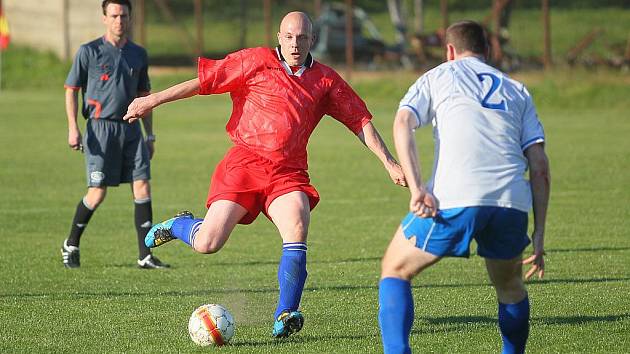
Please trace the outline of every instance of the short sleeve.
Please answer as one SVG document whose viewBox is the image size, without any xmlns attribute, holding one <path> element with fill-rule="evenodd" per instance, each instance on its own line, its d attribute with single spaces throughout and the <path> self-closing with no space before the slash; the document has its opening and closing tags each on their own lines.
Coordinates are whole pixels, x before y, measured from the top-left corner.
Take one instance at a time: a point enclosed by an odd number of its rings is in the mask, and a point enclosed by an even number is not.
<svg viewBox="0 0 630 354">
<path fill-rule="evenodd" d="M 430 91 L 428 83 L 428 79 L 426 75 L 423 75 L 410 87 L 405 95 L 400 102 L 398 110 L 405 109 L 411 111 L 417 119 L 417 126 L 424 126 L 431 123 L 431 117 L 429 113 L 430 109 L 431 101 Z"/>
<path fill-rule="evenodd" d="M 138 82 L 137 93 L 148 93 L 151 91 L 151 87 L 150 80 L 148 74 L 148 57 L 147 52 L 143 50 L 143 61 Z"/>
<path fill-rule="evenodd" d="M 200 87 L 199 94 L 203 95 L 224 93 L 236 91 L 243 84 L 243 65 L 242 52 L 240 51 L 228 55 L 224 59 L 218 60 L 209 59 L 200 57 L 198 61 L 198 76 L 200 83 Z"/>
<path fill-rule="evenodd" d="M 364 126 L 373 118 L 370 112 L 369 112 L 365 103 L 345 81 L 340 77 L 335 74 L 333 84 L 328 94 L 327 101 L 325 109 L 325 113 L 329 115 L 343 124 L 355 134 L 359 134 Z"/>
<path fill-rule="evenodd" d="M 87 76 L 89 64 L 89 60 L 87 50 L 85 46 L 81 46 L 77 52 L 71 68 L 69 72 L 65 82 L 64 87 L 70 89 L 79 90 L 87 85 Z"/>
<path fill-rule="evenodd" d="M 539 120 L 535 107 L 529 94 L 525 88 L 524 90 L 526 97 L 526 105 L 522 119 L 523 121 L 521 135 L 521 149 L 524 150 L 530 146 L 537 143 L 541 143 L 545 141 L 543 126 Z"/>
</svg>

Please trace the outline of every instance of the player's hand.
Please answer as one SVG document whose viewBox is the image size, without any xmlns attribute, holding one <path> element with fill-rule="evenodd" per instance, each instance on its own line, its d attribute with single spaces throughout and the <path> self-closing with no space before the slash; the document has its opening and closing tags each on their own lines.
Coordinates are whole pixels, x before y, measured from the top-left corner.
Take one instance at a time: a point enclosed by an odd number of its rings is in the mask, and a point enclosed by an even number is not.
<svg viewBox="0 0 630 354">
<path fill-rule="evenodd" d="M 68 133 L 68 144 L 71 149 L 79 151 L 83 151 L 82 138 L 80 131 L 77 129 L 70 129 Z"/>
<path fill-rule="evenodd" d="M 410 211 L 420 217 L 426 218 L 431 217 L 436 217 L 438 208 L 437 202 L 434 196 L 423 187 L 418 190 L 412 191 L 411 195 L 410 204 Z"/>
<path fill-rule="evenodd" d="M 154 104 L 153 106 L 152 94 L 147 96 L 135 98 L 132 102 L 128 107 L 127 112 L 122 119 L 131 123 L 145 116 L 153 110 Z"/>
<path fill-rule="evenodd" d="M 150 160 L 153 156 L 155 152 L 155 142 L 153 141 L 146 141 L 146 143 L 148 148 Z"/>
<path fill-rule="evenodd" d="M 532 255 L 524 260 L 523 260 L 522 264 L 531 264 L 531 268 L 527 272 L 524 279 L 529 280 L 534 274 L 538 273 L 538 278 L 541 279 L 544 277 L 544 270 L 545 266 L 544 257 L 545 254 L 544 249 L 544 239 L 543 234 L 535 231 L 532 236 L 532 241 L 534 250 Z"/>
<path fill-rule="evenodd" d="M 395 184 L 403 187 L 407 187 L 407 183 L 403 172 L 401 167 L 398 163 L 394 162 L 390 165 L 389 165 L 387 169 L 391 179 Z"/>
</svg>

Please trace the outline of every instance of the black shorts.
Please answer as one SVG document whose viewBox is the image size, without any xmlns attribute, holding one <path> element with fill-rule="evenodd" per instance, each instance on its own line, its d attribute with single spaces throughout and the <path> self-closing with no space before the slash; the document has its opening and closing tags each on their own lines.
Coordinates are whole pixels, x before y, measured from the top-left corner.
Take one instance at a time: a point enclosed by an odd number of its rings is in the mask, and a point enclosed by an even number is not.
<svg viewBox="0 0 630 354">
<path fill-rule="evenodd" d="M 83 142 L 85 156 L 88 187 L 117 186 L 121 183 L 129 183 L 136 180 L 150 180 L 150 161 L 148 149 L 143 138 L 139 122 L 129 123 L 122 121 L 103 119 L 88 119 Z"/>
</svg>

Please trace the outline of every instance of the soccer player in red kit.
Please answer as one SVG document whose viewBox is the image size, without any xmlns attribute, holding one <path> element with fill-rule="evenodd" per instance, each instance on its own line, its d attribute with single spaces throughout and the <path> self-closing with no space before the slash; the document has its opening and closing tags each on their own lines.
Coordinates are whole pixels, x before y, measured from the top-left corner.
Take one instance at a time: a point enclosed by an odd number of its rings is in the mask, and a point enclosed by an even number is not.
<svg viewBox="0 0 630 354">
<path fill-rule="evenodd" d="M 283 240 L 283 249 L 278 271 L 280 292 L 272 335 L 277 338 L 286 337 L 302 328 L 304 317 L 298 309 L 306 277 L 306 241 L 311 211 L 319 201 L 319 195 L 310 182 L 307 170 L 307 143 L 312 132 L 324 115 L 328 115 L 344 124 L 380 159 L 394 183 L 405 186 L 404 174 L 370 121 L 372 117 L 365 104 L 342 78 L 332 69 L 313 60 L 309 52 L 313 43 L 312 24 L 307 15 L 300 12 L 290 12 L 282 20 L 278 34 L 279 47 L 273 48 L 251 48 L 238 51 L 221 60 L 199 59 L 197 78 L 133 101 L 124 119 L 131 122 L 144 116 L 160 104 L 196 95 L 230 93 L 233 104 L 232 114 L 225 128 L 234 144 L 214 171 L 206 205 L 208 209 L 205 219 L 196 219 L 187 211 L 154 226 L 144 240 L 148 247 L 156 247 L 177 237 L 201 253 L 215 253 L 222 247 L 237 223 L 250 224 L 261 211 L 276 225 Z"/>
</svg>

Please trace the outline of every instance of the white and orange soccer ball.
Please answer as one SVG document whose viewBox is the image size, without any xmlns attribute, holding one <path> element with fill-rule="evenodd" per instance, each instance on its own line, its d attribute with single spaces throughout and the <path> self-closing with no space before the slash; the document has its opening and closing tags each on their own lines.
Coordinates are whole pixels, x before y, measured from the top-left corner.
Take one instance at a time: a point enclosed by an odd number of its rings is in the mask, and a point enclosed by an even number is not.
<svg viewBox="0 0 630 354">
<path fill-rule="evenodd" d="M 235 332 L 235 321 L 229 311 L 223 306 L 216 304 L 206 304 L 197 308 L 192 314 L 189 320 L 188 329 L 192 341 L 198 345 L 203 346 L 208 346 L 212 345 L 221 346 L 229 342 Z"/>
</svg>

